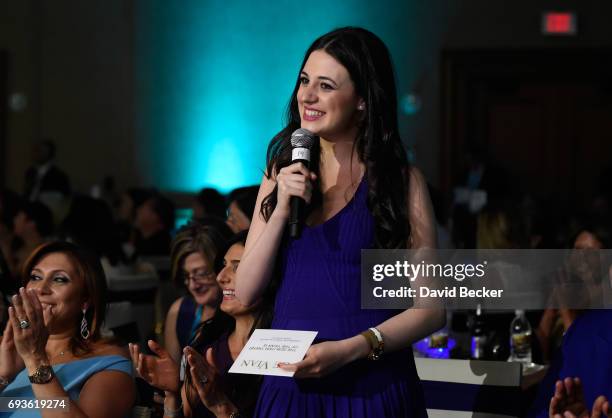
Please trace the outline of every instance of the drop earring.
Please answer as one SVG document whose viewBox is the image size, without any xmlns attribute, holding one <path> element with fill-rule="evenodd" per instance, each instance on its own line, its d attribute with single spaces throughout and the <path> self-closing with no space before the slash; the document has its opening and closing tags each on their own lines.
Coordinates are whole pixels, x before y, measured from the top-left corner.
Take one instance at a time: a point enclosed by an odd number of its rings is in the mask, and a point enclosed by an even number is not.
<svg viewBox="0 0 612 418">
<path fill-rule="evenodd" d="M 90 333 L 88 327 L 88 323 L 86 318 L 87 308 L 83 308 L 82 313 L 84 314 L 83 315 L 80 327 L 80 331 L 81 337 L 85 340 L 89 339 Z"/>
</svg>

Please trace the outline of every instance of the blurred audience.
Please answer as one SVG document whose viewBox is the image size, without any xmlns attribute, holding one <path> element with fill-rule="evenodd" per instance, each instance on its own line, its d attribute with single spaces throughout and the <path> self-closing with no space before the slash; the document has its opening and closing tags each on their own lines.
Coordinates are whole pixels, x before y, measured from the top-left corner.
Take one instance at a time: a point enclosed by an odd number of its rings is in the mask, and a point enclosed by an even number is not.
<svg viewBox="0 0 612 418">
<path fill-rule="evenodd" d="M 7 294 L 12 294 L 16 288 L 15 285 L 16 276 L 13 272 L 13 269 L 9 264 L 8 260 L 13 258 L 14 226 L 14 219 L 18 212 L 23 206 L 23 199 L 18 194 L 7 189 L 0 190 L 0 270 L 2 270 L 2 277 L 0 281 L 1 291 Z"/>
<path fill-rule="evenodd" d="M 86 196 L 74 196 L 68 214 L 60 226 L 59 231 L 59 237 L 74 243 L 95 253 L 100 259 L 106 275 L 111 276 L 116 273 L 120 274 L 125 272 L 125 259 L 120 245 L 118 229 L 113 219 L 111 209 L 104 201 Z"/>
<path fill-rule="evenodd" d="M 109 208 L 115 208 L 119 206 L 121 198 L 117 190 L 116 182 L 113 176 L 107 174 L 102 180 L 99 184 L 95 184 L 90 191 L 90 196 L 96 199 L 99 199 L 105 202 Z"/>
<path fill-rule="evenodd" d="M 568 271 L 564 274 L 569 274 L 583 282 L 589 289 L 593 289 L 595 294 L 591 291 L 589 297 L 595 298 L 601 295 L 601 290 L 597 291 L 600 287 L 602 276 L 608 273 L 600 271 L 601 261 L 598 257 L 590 263 L 586 256 L 598 254 L 585 252 L 579 250 L 600 250 L 605 248 L 609 249 L 611 244 L 609 229 L 603 225 L 591 225 L 583 226 L 576 235 L 571 244 L 571 248 L 578 251 L 571 252 L 568 267 Z M 560 347 L 563 337 L 581 311 L 567 307 L 569 303 L 578 304 L 578 296 L 573 289 L 569 289 L 569 294 L 561 294 L 563 288 L 559 288 L 558 292 L 552 295 L 558 308 L 550 308 L 545 310 L 535 333 L 541 348 L 544 362 L 550 361 L 553 353 Z M 589 302 L 583 301 L 582 305 L 587 306 Z M 583 296 L 587 296 L 586 289 Z"/>
<path fill-rule="evenodd" d="M 134 223 L 137 233 L 134 243 L 135 252 L 137 256 L 166 256 L 170 254 L 171 232 L 174 228 L 175 218 L 175 207 L 172 201 L 157 192 L 143 202 L 136 210 L 136 215 Z"/>
<path fill-rule="evenodd" d="M 53 141 L 47 139 L 35 145 L 33 152 L 34 164 L 26 171 L 25 178 L 25 183 L 24 196 L 31 201 L 39 200 L 42 194 L 47 193 L 56 193 L 64 197 L 68 197 L 71 192 L 70 182 L 67 175 L 59 168 L 55 165 L 56 147 Z"/>
<path fill-rule="evenodd" d="M 18 210 L 23 206 L 23 199 L 16 193 L 8 189 L 0 190 L 0 249 L 3 243 L 11 243 L 13 236 L 13 224 L 14 218 L 17 214 Z"/>
<path fill-rule="evenodd" d="M 50 210 L 43 204 L 39 202 L 26 202 L 18 211 L 13 221 L 13 229 L 14 237 L 9 255 L 7 255 L 7 262 L 14 275 L 18 275 L 21 271 L 22 265 L 33 250 L 45 241 L 51 238 L 54 232 L 53 216 Z"/>
<path fill-rule="evenodd" d="M 486 192 L 488 201 L 506 198 L 515 187 L 510 180 L 510 175 L 503 169 L 503 165 L 493 159 L 482 145 L 471 143 L 464 152 L 458 177 L 459 181 L 458 186 L 466 188 L 470 190 L 482 190 Z"/>
<path fill-rule="evenodd" d="M 228 195 L 228 204 L 227 223 L 234 233 L 249 229 L 255 207 L 259 186 L 249 186 L 235 189 Z"/>
<path fill-rule="evenodd" d="M 499 200 L 491 201 L 477 217 L 476 238 L 476 248 L 481 249 L 509 249 L 528 248 L 528 233 L 524 224 L 524 217 L 519 208 L 516 202 L 505 200 Z"/>
<path fill-rule="evenodd" d="M 144 188 L 128 188 L 121 196 L 115 208 L 115 216 L 119 237 L 121 244 L 133 242 L 135 239 L 136 230 L 134 226 L 137 210 L 147 199 L 153 195 L 153 190 Z"/>
<path fill-rule="evenodd" d="M 192 202 L 193 218 L 198 219 L 208 216 L 212 216 L 222 218 L 226 218 L 226 204 L 225 199 L 215 188 L 204 188 L 196 195 Z"/>
</svg>

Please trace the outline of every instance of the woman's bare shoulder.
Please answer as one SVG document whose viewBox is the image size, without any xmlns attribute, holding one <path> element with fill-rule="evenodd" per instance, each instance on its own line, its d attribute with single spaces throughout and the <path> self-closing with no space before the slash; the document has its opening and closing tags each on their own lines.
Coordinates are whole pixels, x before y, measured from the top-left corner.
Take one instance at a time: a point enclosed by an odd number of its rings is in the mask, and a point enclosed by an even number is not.
<svg viewBox="0 0 612 418">
<path fill-rule="evenodd" d="M 130 355 L 127 346 L 122 346 L 106 341 L 99 341 L 93 345 L 90 353 L 86 357 L 108 356 L 113 355 L 121 356 L 127 358 L 125 359 L 130 359 Z"/>
<path fill-rule="evenodd" d="M 405 171 L 407 180 L 411 188 L 414 187 L 418 188 L 427 187 L 427 181 L 425 177 L 420 169 L 412 165 Z"/>
<path fill-rule="evenodd" d="M 183 304 L 184 297 L 180 297 L 174 301 L 170 307 L 168 311 L 168 315 L 172 314 L 174 317 L 178 316 L 178 313 L 180 309 L 182 302 Z"/>
<path fill-rule="evenodd" d="M 408 216 L 411 228 L 411 234 L 408 244 L 409 248 L 437 248 L 437 240 L 436 223 L 433 213 L 433 209 L 429 195 L 427 181 L 425 177 L 418 168 L 411 166 L 407 173 L 408 180 L 408 193 L 407 198 Z"/>
</svg>

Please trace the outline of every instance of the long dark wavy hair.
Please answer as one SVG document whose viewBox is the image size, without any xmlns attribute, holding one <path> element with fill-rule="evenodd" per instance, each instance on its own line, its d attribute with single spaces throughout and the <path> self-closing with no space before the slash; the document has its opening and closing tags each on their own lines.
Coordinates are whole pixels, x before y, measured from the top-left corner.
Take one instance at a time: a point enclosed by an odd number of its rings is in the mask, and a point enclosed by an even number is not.
<svg viewBox="0 0 612 418">
<path fill-rule="evenodd" d="M 365 106 L 353 147 L 360 161 L 365 164 L 367 180 L 369 188 L 367 204 L 374 217 L 376 226 L 374 244 L 375 248 L 401 248 L 406 246 L 411 231 L 407 216 L 406 199 L 408 188 L 407 175 L 409 166 L 406 153 L 398 130 L 396 87 L 392 62 L 387 46 L 372 32 L 358 27 L 343 27 L 319 37 L 307 50 L 298 74 L 300 74 L 310 54 L 316 50 L 323 50 L 346 68 L 355 86 L 356 94 L 364 100 Z M 269 179 L 283 168 L 291 164 L 291 135 L 301 124 L 297 98 L 300 81 L 298 77 L 287 108 L 287 124 L 271 141 L 268 147 L 266 174 Z M 276 205 L 277 188 L 263 200 L 260 212 L 264 219 L 268 220 Z M 320 189 L 316 183 L 313 188 L 313 195 L 307 213 L 321 204 L 322 198 Z M 319 149 L 317 144 L 312 153 L 311 169 L 319 176 Z"/>
</svg>

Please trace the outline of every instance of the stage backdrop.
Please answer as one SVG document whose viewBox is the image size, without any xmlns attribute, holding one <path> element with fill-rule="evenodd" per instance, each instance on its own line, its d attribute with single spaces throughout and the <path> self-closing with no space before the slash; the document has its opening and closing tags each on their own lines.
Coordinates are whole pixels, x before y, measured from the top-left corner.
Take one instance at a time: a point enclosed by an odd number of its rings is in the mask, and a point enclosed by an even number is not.
<svg viewBox="0 0 612 418">
<path fill-rule="evenodd" d="M 410 69 L 432 67 L 436 64 L 430 47 L 440 33 L 424 38 L 423 28 L 442 25 L 446 17 L 429 10 L 422 2 L 400 0 L 373 2 L 369 0 L 307 3 L 295 1 L 187 0 L 176 2 L 138 0 L 135 9 L 135 92 L 136 130 L 140 168 L 146 182 L 167 190 L 192 191 L 210 185 L 224 191 L 240 186 L 259 182 L 264 168 L 266 147 L 271 137 L 281 128 L 284 112 L 305 50 L 316 37 L 336 27 L 351 25 L 363 26 L 375 32 L 388 44 L 397 67 L 400 93 L 406 93 L 420 75 Z M 405 126 L 408 115 L 400 122 Z"/>
</svg>

